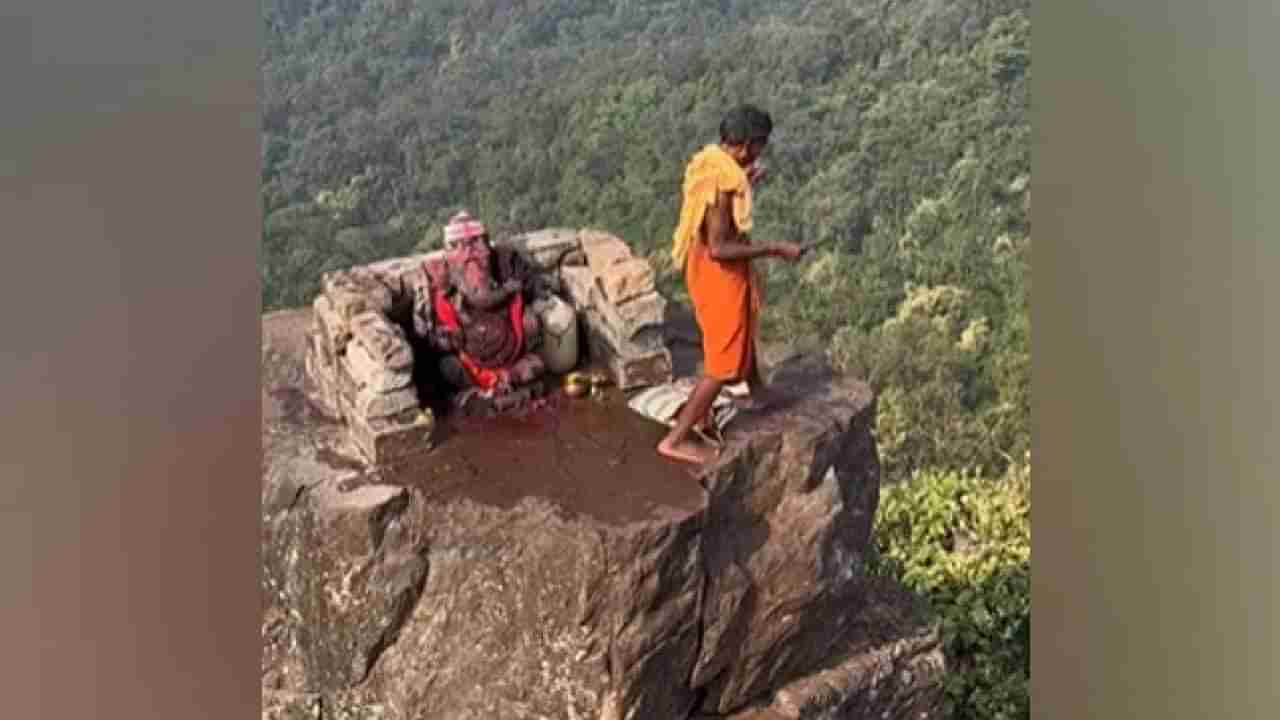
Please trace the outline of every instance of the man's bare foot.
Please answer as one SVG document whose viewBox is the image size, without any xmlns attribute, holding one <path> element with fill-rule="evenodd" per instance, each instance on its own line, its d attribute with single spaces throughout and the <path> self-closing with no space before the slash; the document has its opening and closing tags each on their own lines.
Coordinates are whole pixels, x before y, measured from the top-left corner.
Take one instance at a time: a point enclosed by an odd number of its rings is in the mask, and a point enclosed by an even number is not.
<svg viewBox="0 0 1280 720">
<path fill-rule="evenodd" d="M 714 461 L 718 456 L 718 451 L 705 445 L 687 440 L 679 443 L 670 443 L 666 438 L 657 445 L 657 452 L 665 457 L 675 460 L 697 464 L 704 464 Z"/>
</svg>

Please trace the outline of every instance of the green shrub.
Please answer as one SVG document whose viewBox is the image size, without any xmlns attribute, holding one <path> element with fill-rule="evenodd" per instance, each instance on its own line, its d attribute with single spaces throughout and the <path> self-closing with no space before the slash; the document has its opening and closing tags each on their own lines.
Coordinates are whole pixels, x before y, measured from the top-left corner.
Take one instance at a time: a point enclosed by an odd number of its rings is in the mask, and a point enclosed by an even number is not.
<svg viewBox="0 0 1280 720">
<path fill-rule="evenodd" d="M 1002 398 L 1003 391 L 987 368 L 1008 354 L 1027 354 L 1026 345 L 994 345 L 989 321 L 966 290 L 952 286 L 921 287 L 909 285 L 895 315 L 868 332 L 849 325 L 835 332 L 830 351 L 834 364 L 844 372 L 867 379 L 878 394 L 876 438 L 887 485 L 907 479 L 914 470 L 925 467 L 946 470 L 975 469 L 998 474 L 1007 466 L 1012 448 L 1020 447 L 1019 431 L 1025 433 L 1027 424 Z"/>
<path fill-rule="evenodd" d="M 949 667 L 946 682 L 947 715 L 958 720 L 1001 720 L 1030 717 L 1030 464 L 1021 462 L 999 479 L 983 478 L 968 472 L 928 472 L 915 474 L 910 481 L 883 489 L 877 518 L 875 571 L 895 577 L 928 599 L 940 620 Z"/>
</svg>

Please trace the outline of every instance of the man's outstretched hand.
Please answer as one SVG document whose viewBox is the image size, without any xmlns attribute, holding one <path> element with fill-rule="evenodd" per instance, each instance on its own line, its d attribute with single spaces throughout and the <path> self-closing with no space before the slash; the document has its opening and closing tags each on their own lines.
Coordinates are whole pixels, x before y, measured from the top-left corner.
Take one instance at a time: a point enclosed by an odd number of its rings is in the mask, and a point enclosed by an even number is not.
<svg viewBox="0 0 1280 720">
<path fill-rule="evenodd" d="M 773 249 L 773 255 L 790 260 L 794 260 L 799 258 L 805 253 L 806 248 L 799 244 L 791 242 L 779 242 L 774 244 Z"/>
</svg>

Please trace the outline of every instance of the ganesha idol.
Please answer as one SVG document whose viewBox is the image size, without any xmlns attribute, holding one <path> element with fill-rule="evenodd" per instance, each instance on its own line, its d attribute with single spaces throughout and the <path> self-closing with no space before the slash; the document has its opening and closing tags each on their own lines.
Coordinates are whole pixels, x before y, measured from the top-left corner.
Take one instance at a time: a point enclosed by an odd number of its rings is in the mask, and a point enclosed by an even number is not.
<svg viewBox="0 0 1280 720">
<path fill-rule="evenodd" d="M 492 246 L 485 226 L 463 211 L 453 217 L 444 230 L 444 254 L 424 261 L 415 301 L 414 330 L 438 356 L 438 373 L 452 391 L 454 407 L 466 414 L 510 411 L 524 406 L 541 394 L 541 379 L 547 371 L 547 363 L 538 352 L 544 332 L 533 302 L 547 292 L 536 273 L 519 252 L 511 248 Z"/>
</svg>

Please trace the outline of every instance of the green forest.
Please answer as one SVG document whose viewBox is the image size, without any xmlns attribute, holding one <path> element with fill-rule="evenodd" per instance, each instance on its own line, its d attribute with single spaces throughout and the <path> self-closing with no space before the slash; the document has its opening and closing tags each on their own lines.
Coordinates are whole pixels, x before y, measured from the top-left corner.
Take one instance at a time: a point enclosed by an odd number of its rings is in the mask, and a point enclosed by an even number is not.
<svg viewBox="0 0 1280 720">
<path fill-rule="evenodd" d="M 776 130 L 764 159 L 771 173 L 756 195 L 755 238 L 822 242 L 821 248 L 798 264 L 768 264 L 765 341 L 819 342 L 839 369 L 867 379 L 879 395 L 876 433 L 884 475 L 873 571 L 893 575 L 928 598 L 942 628 L 950 667 L 946 696 L 952 718 L 1029 718 L 1030 596 L 1030 0 L 834 0 L 822 3 L 781 0 L 265 0 L 262 70 L 263 309 L 303 306 L 315 295 L 323 272 L 435 245 L 448 215 L 465 207 L 499 235 L 551 226 L 604 227 L 656 262 L 664 293 L 683 300 L 681 276 L 667 261 L 684 163 L 697 147 L 715 140 L 720 116 L 731 105 L 752 101 L 772 113 Z"/>
</svg>

